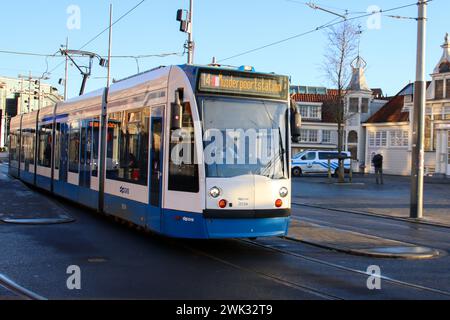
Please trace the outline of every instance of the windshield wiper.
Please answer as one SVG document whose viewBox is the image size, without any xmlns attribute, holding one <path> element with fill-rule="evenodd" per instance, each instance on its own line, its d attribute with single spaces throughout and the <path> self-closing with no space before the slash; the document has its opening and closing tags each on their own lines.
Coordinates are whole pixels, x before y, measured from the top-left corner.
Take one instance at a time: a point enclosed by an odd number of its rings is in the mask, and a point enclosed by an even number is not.
<svg viewBox="0 0 450 320">
<path fill-rule="evenodd" d="M 280 141 L 279 139 L 279 151 L 261 170 L 260 173 L 261 175 L 273 178 L 276 174 L 272 174 L 272 176 L 270 176 L 270 172 L 275 166 L 278 160 L 281 160 L 282 172 L 282 174 L 283 178 L 285 173 L 284 158 L 285 150 L 283 147 L 281 132 L 281 128 L 279 127 L 278 129 Z"/>
</svg>

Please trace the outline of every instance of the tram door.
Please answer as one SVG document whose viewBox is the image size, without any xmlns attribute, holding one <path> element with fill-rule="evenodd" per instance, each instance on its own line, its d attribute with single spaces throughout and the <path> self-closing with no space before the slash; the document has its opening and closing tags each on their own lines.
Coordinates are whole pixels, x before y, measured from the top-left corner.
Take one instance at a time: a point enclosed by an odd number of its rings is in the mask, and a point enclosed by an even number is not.
<svg viewBox="0 0 450 320">
<path fill-rule="evenodd" d="M 68 142 L 69 138 L 68 125 L 65 123 L 60 123 L 60 154 L 59 175 L 59 181 L 63 182 L 67 182 L 68 170 L 68 146 L 69 146 Z"/>
<path fill-rule="evenodd" d="M 158 107 L 152 108 L 151 112 L 150 125 L 150 187 L 149 185 L 150 192 L 150 218 L 148 222 L 149 226 L 154 229 L 159 230 L 161 229 L 161 216 L 162 212 L 161 208 L 162 196 L 162 172 L 163 164 L 162 166 L 163 152 L 163 115 L 164 109 L 163 105 Z"/>
<path fill-rule="evenodd" d="M 79 186 L 87 188 L 90 188 L 91 176 L 91 161 L 92 139 L 92 128 L 91 126 L 92 122 L 88 120 L 83 120 L 81 128 L 80 147 L 80 169 L 79 182 Z"/>
</svg>

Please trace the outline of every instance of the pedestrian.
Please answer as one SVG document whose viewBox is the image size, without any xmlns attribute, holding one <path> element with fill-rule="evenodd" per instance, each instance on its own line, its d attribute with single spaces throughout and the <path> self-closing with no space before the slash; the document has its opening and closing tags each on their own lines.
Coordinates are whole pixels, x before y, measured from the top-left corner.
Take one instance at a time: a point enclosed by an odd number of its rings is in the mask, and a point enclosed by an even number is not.
<svg viewBox="0 0 450 320">
<path fill-rule="evenodd" d="M 380 154 L 375 154 L 372 159 L 372 163 L 375 169 L 376 183 L 379 184 L 381 183 L 382 185 L 384 184 L 383 177 L 383 156 Z"/>
</svg>

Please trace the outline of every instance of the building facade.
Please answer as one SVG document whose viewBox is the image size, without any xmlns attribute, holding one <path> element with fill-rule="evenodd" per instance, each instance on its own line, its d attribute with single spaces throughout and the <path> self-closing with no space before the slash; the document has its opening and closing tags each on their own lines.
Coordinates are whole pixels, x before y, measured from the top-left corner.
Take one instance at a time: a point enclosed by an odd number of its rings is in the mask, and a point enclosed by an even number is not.
<svg viewBox="0 0 450 320">
<path fill-rule="evenodd" d="M 366 140 L 367 145 L 366 152 L 366 161 L 369 161 L 374 153 L 382 153 L 384 157 L 384 169 L 387 174 L 410 175 L 411 171 L 411 155 L 412 125 L 414 102 L 414 84 L 409 84 L 404 88 L 381 109 L 369 119 L 364 125 L 368 133 Z M 427 83 L 425 123 L 425 174 L 429 175 L 450 176 L 450 46 L 448 34 L 446 35 L 444 44 L 442 45 L 443 53 L 431 76 L 431 81 Z M 367 168 L 365 172 L 371 172 L 374 168 Z"/>
<path fill-rule="evenodd" d="M 302 117 L 302 126 L 300 140 L 292 142 L 293 154 L 309 149 L 322 150 L 338 150 L 338 133 L 337 112 L 338 90 L 321 87 L 291 86 L 292 97 L 296 102 Z M 362 125 L 365 121 L 379 110 L 388 101 L 383 96 L 381 89 L 370 89 L 366 82 L 365 75 L 366 62 L 359 56 L 352 63 L 352 78 L 344 93 L 344 134 L 343 145 L 345 151 L 350 151 L 354 160 L 354 170 L 364 170 L 366 163 L 365 150 L 365 129 Z"/>
<path fill-rule="evenodd" d="M 22 114 L 32 111 L 37 110 L 41 107 L 49 105 L 61 100 L 63 99 L 58 93 L 57 89 L 48 84 L 41 82 L 37 79 L 30 79 L 25 77 L 19 78 L 4 77 L 0 75 L 0 147 L 8 146 L 9 124 L 10 119 L 18 114 Z"/>
</svg>

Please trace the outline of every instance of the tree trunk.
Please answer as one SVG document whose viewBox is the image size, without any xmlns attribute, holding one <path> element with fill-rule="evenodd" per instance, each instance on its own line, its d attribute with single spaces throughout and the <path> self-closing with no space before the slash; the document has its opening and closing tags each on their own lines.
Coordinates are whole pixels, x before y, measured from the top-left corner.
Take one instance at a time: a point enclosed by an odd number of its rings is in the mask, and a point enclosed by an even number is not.
<svg viewBox="0 0 450 320">
<path fill-rule="evenodd" d="M 338 171 L 338 182 L 340 183 L 344 183 L 345 181 L 344 161 L 345 160 L 341 158 L 342 151 L 343 153 L 344 129 L 343 122 L 344 118 L 343 113 L 343 104 L 340 97 L 338 104 L 338 155 L 339 159 L 338 162 L 339 166 Z"/>
</svg>

